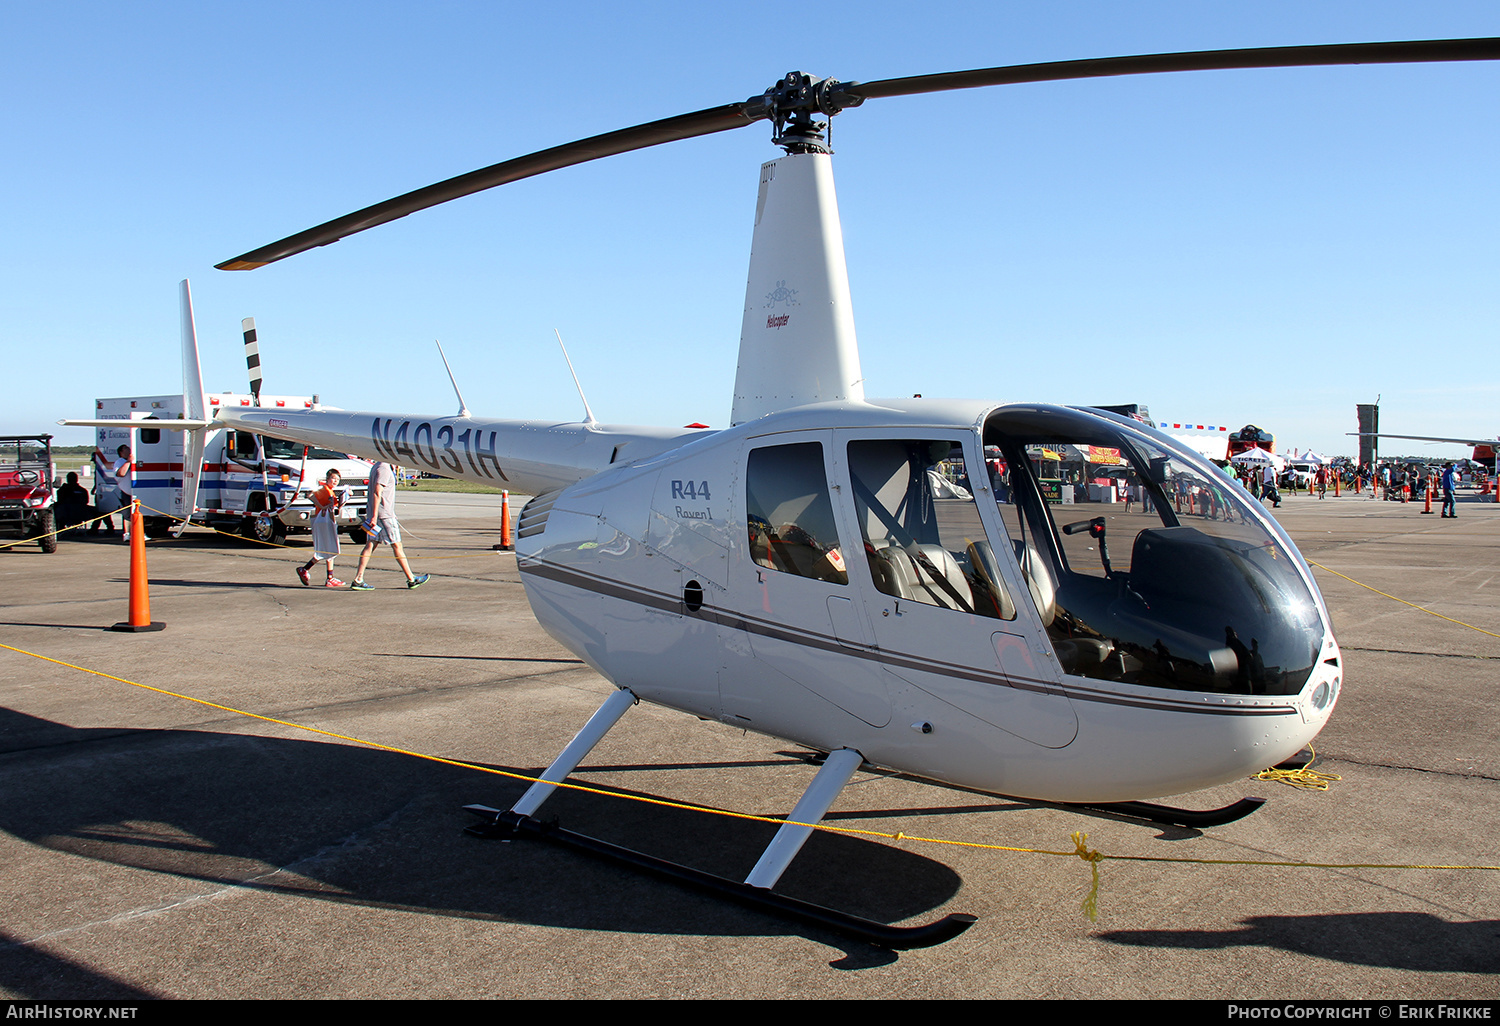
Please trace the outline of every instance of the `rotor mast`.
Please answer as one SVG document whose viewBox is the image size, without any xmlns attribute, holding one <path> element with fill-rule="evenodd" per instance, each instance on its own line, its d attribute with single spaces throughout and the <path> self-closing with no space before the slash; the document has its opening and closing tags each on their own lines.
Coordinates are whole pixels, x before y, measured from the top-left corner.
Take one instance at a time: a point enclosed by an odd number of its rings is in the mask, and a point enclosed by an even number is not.
<svg viewBox="0 0 1500 1026">
<path fill-rule="evenodd" d="M 739 424 L 788 408 L 825 401 L 864 401 L 864 391 L 840 221 L 824 122 L 815 120 L 816 113 L 831 115 L 860 101 L 840 92 L 842 83 L 792 72 L 760 97 L 747 102 L 747 114 L 774 122 L 774 141 L 787 155 L 761 166 L 751 256 L 746 289 L 731 424 Z"/>
</svg>

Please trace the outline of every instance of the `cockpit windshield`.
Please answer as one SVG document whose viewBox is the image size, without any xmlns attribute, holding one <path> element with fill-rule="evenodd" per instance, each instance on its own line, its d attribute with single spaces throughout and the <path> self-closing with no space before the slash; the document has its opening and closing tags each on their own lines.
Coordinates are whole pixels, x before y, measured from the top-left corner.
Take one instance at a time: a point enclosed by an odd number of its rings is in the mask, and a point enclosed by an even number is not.
<svg viewBox="0 0 1500 1026">
<path fill-rule="evenodd" d="M 1001 407 L 986 420 L 984 438 L 995 495 L 1027 585 L 1067 673 L 1149 686 L 1208 692 L 1279 695 L 1298 693 L 1314 666 L 1326 632 L 1317 601 L 1290 548 L 1247 492 L 1205 459 L 1123 419 L 1057 407 Z"/>
<path fill-rule="evenodd" d="M 274 438 L 266 437 L 264 443 L 266 456 L 273 459 L 292 460 L 301 460 L 304 448 L 303 444 Z M 308 446 L 307 458 L 314 460 L 343 460 L 348 458 L 347 454 L 316 446 Z"/>
<path fill-rule="evenodd" d="M 19 467 L 41 467 L 46 468 L 50 466 L 50 449 L 45 441 L 32 438 L 13 438 L 0 439 L 0 467 L 11 469 Z"/>
</svg>

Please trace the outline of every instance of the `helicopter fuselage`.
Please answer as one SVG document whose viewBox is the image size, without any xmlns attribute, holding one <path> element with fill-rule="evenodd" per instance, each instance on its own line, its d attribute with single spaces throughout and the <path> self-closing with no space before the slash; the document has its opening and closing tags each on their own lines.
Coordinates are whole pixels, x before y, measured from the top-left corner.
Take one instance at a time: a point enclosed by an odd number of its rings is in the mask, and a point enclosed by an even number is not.
<svg viewBox="0 0 1500 1026">
<path fill-rule="evenodd" d="M 534 502 L 522 517 L 517 543 L 519 565 L 534 612 L 547 631 L 614 682 L 651 701 L 819 749 L 857 748 L 866 762 L 955 785 L 1046 800 L 1101 802 L 1156 797 L 1228 782 L 1290 757 L 1319 732 L 1334 704 L 1341 679 L 1340 656 L 1311 576 L 1279 528 L 1209 464 L 1174 451 L 1178 471 L 1224 493 L 1215 504 L 1199 497 L 1192 508 L 1254 538 L 1245 551 L 1269 551 L 1285 573 L 1274 582 L 1233 553 L 1228 562 L 1201 558 L 1223 547 L 1180 548 L 1184 576 L 1217 564 L 1250 581 L 1250 604 L 1300 603 L 1291 628 L 1265 609 L 1222 609 L 1140 628 L 1142 611 L 1171 607 L 1173 567 L 1146 568 L 1146 549 L 1185 532 L 1201 543 L 1200 514 L 1171 512 L 1137 532 L 1133 548 L 1143 583 L 1132 587 L 1131 545 L 1117 540 L 1115 566 L 1106 573 L 1053 542 L 1064 535 L 1021 525 L 1023 467 L 1011 466 L 1003 503 L 979 468 L 1002 407 L 954 400 L 824 404 L 776 414 L 601 473 Z M 972 486 L 968 498 L 934 495 L 933 467 L 902 464 L 902 453 L 938 449 Z M 1098 415 L 1058 409 L 1058 416 L 1100 426 L 1099 440 L 1123 449 L 1148 432 L 1126 430 Z M 1298 652 L 1269 674 L 1264 665 L 1279 630 Z M 1051 512 L 1112 512 L 1109 507 L 1055 504 Z M 1040 598 L 1036 579 L 1051 575 L 1050 594 Z M 1162 481 L 1169 506 L 1180 489 Z"/>
</svg>

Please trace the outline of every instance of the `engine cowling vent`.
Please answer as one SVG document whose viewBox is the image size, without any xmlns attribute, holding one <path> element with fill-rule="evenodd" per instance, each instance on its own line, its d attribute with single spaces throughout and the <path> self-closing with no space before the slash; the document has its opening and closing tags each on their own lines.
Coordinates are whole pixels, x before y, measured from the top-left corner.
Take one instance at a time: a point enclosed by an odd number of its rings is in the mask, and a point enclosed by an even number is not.
<svg viewBox="0 0 1500 1026">
<path fill-rule="evenodd" d="M 542 534 L 551 510 L 562 490 L 558 489 L 532 498 L 523 508 L 517 523 L 517 537 L 522 539 Z"/>
</svg>

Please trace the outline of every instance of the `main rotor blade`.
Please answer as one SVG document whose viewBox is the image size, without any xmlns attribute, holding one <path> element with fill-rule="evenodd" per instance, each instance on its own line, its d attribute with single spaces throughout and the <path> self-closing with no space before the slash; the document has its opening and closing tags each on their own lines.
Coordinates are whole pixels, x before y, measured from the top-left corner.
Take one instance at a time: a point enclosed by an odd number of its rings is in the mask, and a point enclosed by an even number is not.
<svg viewBox="0 0 1500 1026">
<path fill-rule="evenodd" d="M 855 83 L 842 87 L 843 92 L 866 99 L 1020 83 L 1187 71 L 1362 64 L 1500 60 L 1500 37 L 1317 45 L 1140 55 L 1011 66 Z"/>
<path fill-rule="evenodd" d="M 1184 71 L 1355 64 L 1500 60 L 1500 37 L 1320 45 L 1142 55 L 1000 67 L 858 83 L 828 82 L 827 106 L 800 106 L 772 90 L 758 97 L 596 136 L 502 162 L 378 203 L 216 265 L 221 270 L 248 270 L 324 245 L 425 208 L 528 177 L 612 155 L 743 127 L 767 117 L 784 117 L 798 109 L 831 114 L 869 99 L 1007 84 Z"/>
<path fill-rule="evenodd" d="M 616 154 L 746 126 L 756 120 L 745 113 L 743 103 L 733 103 L 604 134 L 508 160 L 378 203 L 216 265 L 220 270 L 249 270 L 315 248 L 435 205 L 532 176 Z"/>
</svg>

